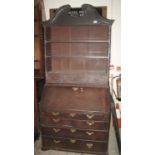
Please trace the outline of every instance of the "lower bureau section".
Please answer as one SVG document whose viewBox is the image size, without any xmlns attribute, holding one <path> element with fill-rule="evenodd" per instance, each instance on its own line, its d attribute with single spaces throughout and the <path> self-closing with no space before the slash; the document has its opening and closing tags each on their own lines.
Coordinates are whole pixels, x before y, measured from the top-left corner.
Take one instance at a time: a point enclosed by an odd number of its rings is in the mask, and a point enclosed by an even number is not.
<svg viewBox="0 0 155 155">
<path fill-rule="evenodd" d="M 57 138 L 46 136 L 42 136 L 42 149 L 45 150 L 55 149 L 56 150 L 65 150 L 69 151 L 80 152 L 98 154 L 107 155 L 108 147 L 108 143 L 103 141 L 88 141 L 80 139 L 79 139 Z"/>
<path fill-rule="evenodd" d="M 42 139 L 42 150 L 57 150 L 68 151 L 93 154 L 108 155 L 108 144 L 110 115 L 109 92 L 109 88 L 103 88 L 87 87 L 83 88 L 79 87 L 61 86 L 46 85 L 43 92 L 40 107 L 40 123 Z"/>
</svg>

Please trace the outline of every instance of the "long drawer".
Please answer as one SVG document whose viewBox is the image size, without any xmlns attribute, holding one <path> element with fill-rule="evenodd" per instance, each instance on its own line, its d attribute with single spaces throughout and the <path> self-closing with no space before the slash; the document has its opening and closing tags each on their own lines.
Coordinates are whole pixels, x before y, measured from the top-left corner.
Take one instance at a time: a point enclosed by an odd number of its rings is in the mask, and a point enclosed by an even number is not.
<svg viewBox="0 0 155 155">
<path fill-rule="evenodd" d="M 45 117 L 41 117 L 40 122 L 41 120 L 41 125 L 48 126 L 56 126 L 54 125 L 61 127 L 72 127 L 84 129 L 88 129 L 103 130 L 108 130 L 109 128 L 109 122 L 98 121 L 90 120 L 77 120 L 71 119 L 59 118 Z"/>
<path fill-rule="evenodd" d="M 78 139 L 69 139 L 57 138 L 46 136 L 42 136 L 42 148 L 43 150 L 54 149 L 63 150 L 79 152 L 91 153 L 100 154 L 105 154 L 107 153 L 108 143 L 103 141 L 89 141 Z"/>
<path fill-rule="evenodd" d="M 97 130 L 83 130 L 75 128 L 67 128 L 51 127 L 41 127 L 42 135 L 46 135 L 58 137 L 62 137 L 75 138 L 80 139 L 93 140 L 104 141 L 108 141 L 108 133 L 107 131 Z"/>
<path fill-rule="evenodd" d="M 44 112 L 41 113 L 41 117 L 57 117 L 64 118 L 73 119 L 84 120 L 88 120 L 86 119 L 90 120 L 92 119 L 98 121 L 109 121 L 109 115 L 108 111 L 107 113 L 96 112 L 86 111 L 79 111 L 71 110 L 73 111 L 69 110 L 65 110 L 62 112 L 58 111 Z"/>
</svg>

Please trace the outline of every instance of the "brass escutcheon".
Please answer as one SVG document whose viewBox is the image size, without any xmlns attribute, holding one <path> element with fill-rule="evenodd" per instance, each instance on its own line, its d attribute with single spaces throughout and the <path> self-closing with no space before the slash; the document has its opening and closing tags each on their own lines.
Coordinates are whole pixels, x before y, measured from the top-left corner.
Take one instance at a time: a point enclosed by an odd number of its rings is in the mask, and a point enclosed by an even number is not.
<svg viewBox="0 0 155 155">
<path fill-rule="evenodd" d="M 84 89 L 82 88 L 80 88 L 80 92 L 83 93 L 84 91 Z"/>
<path fill-rule="evenodd" d="M 87 143 L 86 145 L 90 150 L 93 146 L 93 144 L 91 143 Z"/>
<path fill-rule="evenodd" d="M 74 91 L 76 91 L 80 88 L 76 87 L 72 87 L 73 92 Z"/>
</svg>

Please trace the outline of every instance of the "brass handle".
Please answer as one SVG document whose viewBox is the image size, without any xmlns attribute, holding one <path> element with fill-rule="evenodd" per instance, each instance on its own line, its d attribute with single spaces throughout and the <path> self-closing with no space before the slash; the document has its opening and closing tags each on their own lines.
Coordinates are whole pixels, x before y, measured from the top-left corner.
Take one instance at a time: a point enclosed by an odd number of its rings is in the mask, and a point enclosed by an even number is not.
<svg viewBox="0 0 155 155">
<path fill-rule="evenodd" d="M 57 140 L 53 140 L 54 143 L 57 144 L 61 142 L 62 141 Z"/>
<path fill-rule="evenodd" d="M 92 121 L 87 121 L 86 123 L 90 126 L 91 126 L 96 122 Z"/>
<path fill-rule="evenodd" d="M 58 133 L 61 129 L 52 128 L 54 129 L 52 130 L 56 133 Z"/>
<path fill-rule="evenodd" d="M 71 127 L 70 132 L 75 133 L 77 130 L 73 128 L 72 129 Z"/>
<path fill-rule="evenodd" d="M 58 118 L 57 119 L 53 118 L 53 120 L 52 118 L 53 122 L 57 123 L 58 122 L 61 120 Z"/>
<path fill-rule="evenodd" d="M 88 132 L 87 130 L 86 134 L 90 136 L 94 134 L 94 132 Z"/>
<path fill-rule="evenodd" d="M 93 146 L 93 144 L 91 143 L 87 143 L 86 145 L 90 150 Z"/>
<path fill-rule="evenodd" d="M 73 92 L 74 91 L 76 91 L 80 88 L 74 87 L 72 87 Z"/>
<path fill-rule="evenodd" d="M 74 139 L 70 139 L 70 141 L 72 144 L 76 143 L 76 140 Z"/>
<path fill-rule="evenodd" d="M 69 114 L 71 118 L 72 116 L 72 118 L 76 116 L 76 113 L 70 113 L 71 114 Z"/>
<path fill-rule="evenodd" d="M 94 116 L 94 114 L 88 114 L 86 115 L 88 119 L 92 119 Z"/>
<path fill-rule="evenodd" d="M 52 112 L 52 115 L 55 116 L 59 116 L 60 113 L 58 112 Z"/>
</svg>

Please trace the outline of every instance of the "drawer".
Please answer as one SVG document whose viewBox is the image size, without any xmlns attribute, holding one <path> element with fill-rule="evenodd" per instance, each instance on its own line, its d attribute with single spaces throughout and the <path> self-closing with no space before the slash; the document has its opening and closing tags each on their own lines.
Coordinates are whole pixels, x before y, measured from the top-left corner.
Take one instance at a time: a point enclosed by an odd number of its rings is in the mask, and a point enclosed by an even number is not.
<svg viewBox="0 0 155 155">
<path fill-rule="evenodd" d="M 78 152 L 79 150 L 80 152 L 93 153 L 98 154 L 107 153 L 108 145 L 108 143 L 103 141 L 98 142 L 94 141 L 88 141 L 76 139 L 69 139 L 57 138 L 45 136 L 42 136 L 42 149 L 47 149 L 45 150 L 52 149 L 65 150 Z"/>
<path fill-rule="evenodd" d="M 73 119 L 82 120 L 89 120 L 104 121 L 109 121 L 109 115 L 108 111 L 107 113 L 96 112 L 86 111 L 68 111 L 70 110 L 66 111 L 68 110 L 61 112 L 60 111 L 44 112 L 41 113 L 41 117 L 53 117 L 58 118 L 56 117 L 63 118 Z"/>
<path fill-rule="evenodd" d="M 42 127 L 41 129 L 42 135 L 46 135 L 58 137 L 64 137 L 68 136 L 66 137 L 70 138 L 85 139 L 90 140 L 107 141 L 108 141 L 108 133 L 107 131 L 97 130 L 83 130 L 75 128 L 65 128 L 49 127 Z"/>
<path fill-rule="evenodd" d="M 88 129 L 103 130 L 108 130 L 109 128 L 109 122 L 98 121 L 90 120 L 82 120 L 66 119 L 61 118 L 57 117 L 59 118 L 45 117 L 41 117 L 40 122 L 41 120 L 41 125 L 50 126 L 68 127 L 72 127 L 84 129 Z"/>
</svg>

